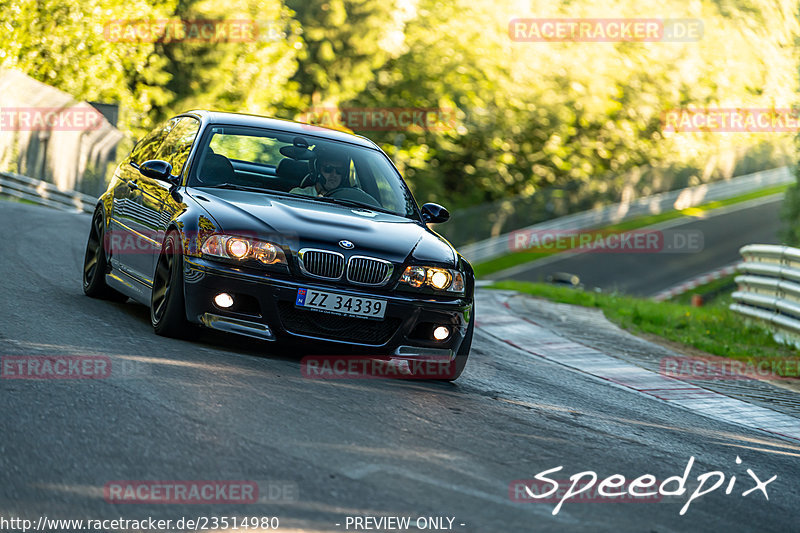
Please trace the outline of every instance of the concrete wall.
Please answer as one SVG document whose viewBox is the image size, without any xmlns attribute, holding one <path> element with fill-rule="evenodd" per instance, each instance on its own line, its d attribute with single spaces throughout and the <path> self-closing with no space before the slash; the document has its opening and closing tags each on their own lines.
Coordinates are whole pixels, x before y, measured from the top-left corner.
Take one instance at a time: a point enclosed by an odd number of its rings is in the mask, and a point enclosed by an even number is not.
<svg viewBox="0 0 800 533">
<path fill-rule="evenodd" d="M 116 159 L 116 146 L 123 138 L 123 134 L 109 123 L 89 104 L 76 101 L 68 94 L 35 80 L 16 70 L 0 69 L 0 170 L 10 171 L 46 181 L 63 190 L 74 190 L 98 197 L 105 188 L 106 167 Z"/>
</svg>

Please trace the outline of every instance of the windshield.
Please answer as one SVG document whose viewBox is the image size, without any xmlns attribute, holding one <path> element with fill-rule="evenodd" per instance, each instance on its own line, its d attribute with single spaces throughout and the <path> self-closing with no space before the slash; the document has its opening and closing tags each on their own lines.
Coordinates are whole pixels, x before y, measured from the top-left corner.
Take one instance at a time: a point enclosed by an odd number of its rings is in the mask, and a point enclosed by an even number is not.
<svg viewBox="0 0 800 533">
<path fill-rule="evenodd" d="M 321 139 L 316 137 L 234 126 L 212 126 L 201 141 L 197 156 L 197 164 L 193 165 L 189 181 L 189 186 L 233 188 L 268 193 L 289 194 L 325 202 L 338 203 L 352 207 L 363 207 L 407 217 L 416 217 L 417 209 L 414 199 L 397 171 L 385 155 L 378 151 L 349 144 Z"/>
</svg>

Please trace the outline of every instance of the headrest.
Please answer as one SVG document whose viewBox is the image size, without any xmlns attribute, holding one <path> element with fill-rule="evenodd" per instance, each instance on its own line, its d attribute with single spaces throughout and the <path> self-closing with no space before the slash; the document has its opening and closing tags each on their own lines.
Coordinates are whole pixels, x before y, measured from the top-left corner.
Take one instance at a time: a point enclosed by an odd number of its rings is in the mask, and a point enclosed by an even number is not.
<svg viewBox="0 0 800 533">
<path fill-rule="evenodd" d="M 218 184 L 232 181 L 235 176 L 235 171 L 229 159 L 222 155 L 210 153 L 206 156 L 200 172 L 200 181 L 206 184 Z"/>
<path fill-rule="evenodd" d="M 284 158 L 279 163 L 276 169 L 276 175 L 280 177 L 287 178 L 299 179 L 305 176 L 309 171 L 309 166 L 307 161 L 300 161 L 289 158 Z"/>
<path fill-rule="evenodd" d="M 302 137 L 298 136 L 293 139 L 293 144 L 291 145 L 284 146 L 279 149 L 280 153 L 286 157 L 297 160 L 308 160 L 313 158 L 313 152 L 308 149 L 308 141 Z"/>
</svg>

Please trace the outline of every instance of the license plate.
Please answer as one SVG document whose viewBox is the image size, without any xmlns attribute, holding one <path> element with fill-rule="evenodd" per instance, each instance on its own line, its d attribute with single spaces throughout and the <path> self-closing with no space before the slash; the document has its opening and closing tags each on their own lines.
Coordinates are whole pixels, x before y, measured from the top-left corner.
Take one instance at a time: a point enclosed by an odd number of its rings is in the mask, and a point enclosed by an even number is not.
<svg viewBox="0 0 800 533">
<path fill-rule="evenodd" d="M 380 319 L 384 317 L 386 306 L 386 300 L 374 299 L 332 293 L 310 289 L 300 288 L 297 293 L 296 306 L 330 313 Z"/>
</svg>

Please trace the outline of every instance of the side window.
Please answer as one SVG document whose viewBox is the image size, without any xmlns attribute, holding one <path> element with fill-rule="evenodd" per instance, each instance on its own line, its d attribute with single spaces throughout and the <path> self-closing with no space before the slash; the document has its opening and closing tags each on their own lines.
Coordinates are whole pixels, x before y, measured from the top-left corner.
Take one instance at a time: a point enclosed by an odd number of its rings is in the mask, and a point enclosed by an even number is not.
<svg viewBox="0 0 800 533">
<path fill-rule="evenodd" d="M 135 163 L 140 164 L 148 160 L 155 159 L 156 152 L 166 136 L 176 123 L 176 118 L 171 120 L 155 129 L 138 142 L 131 153 L 130 160 Z"/>
<path fill-rule="evenodd" d="M 190 152 L 195 138 L 200 128 L 200 122 L 190 117 L 180 117 L 178 122 L 174 125 L 159 149 L 155 159 L 163 160 L 170 163 L 173 166 L 172 175 L 179 176 L 181 175 Z"/>
</svg>

